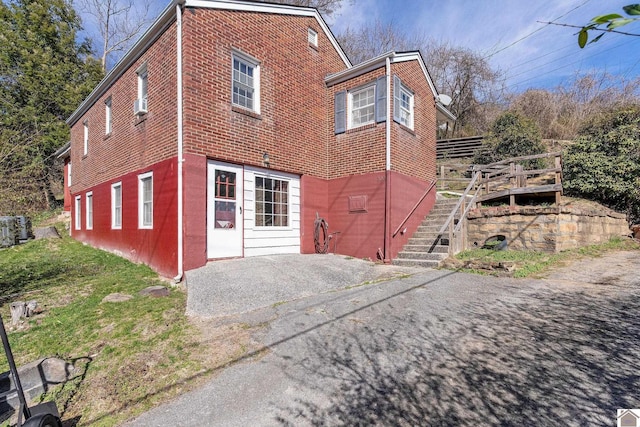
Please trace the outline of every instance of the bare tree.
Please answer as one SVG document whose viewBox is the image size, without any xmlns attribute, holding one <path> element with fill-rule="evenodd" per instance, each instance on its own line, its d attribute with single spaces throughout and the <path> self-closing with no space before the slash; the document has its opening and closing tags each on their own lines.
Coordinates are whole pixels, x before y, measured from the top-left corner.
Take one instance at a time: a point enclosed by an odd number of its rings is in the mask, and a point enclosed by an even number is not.
<svg viewBox="0 0 640 427">
<path fill-rule="evenodd" d="M 421 35 L 409 35 L 398 30 L 393 23 L 383 23 L 381 20 L 377 20 L 371 24 L 356 29 L 348 27 L 336 37 L 352 63 L 357 64 L 374 57 L 393 50 L 397 51 L 416 50 L 427 44 L 427 39 Z"/>
<path fill-rule="evenodd" d="M 485 132 L 491 123 L 504 109 L 504 82 L 502 73 L 492 68 L 487 61 L 480 54 L 465 48 L 452 46 L 448 43 L 432 42 L 423 47 L 423 52 L 431 75 L 438 90 L 452 97 L 452 103 L 448 108 L 457 118 L 453 130 L 453 136 L 461 136 L 472 135 Z"/>
<path fill-rule="evenodd" d="M 606 73 L 591 73 L 584 75 L 576 75 L 572 81 L 567 84 L 559 86 L 552 90 L 529 90 L 521 94 L 513 96 L 510 103 L 510 107 L 537 122 L 544 138 L 569 140 L 575 137 L 578 131 L 589 118 L 601 113 L 623 106 L 640 102 L 640 77 L 629 80 Z"/>
<path fill-rule="evenodd" d="M 326 16 L 332 15 L 336 10 L 340 8 L 343 0 L 261 0 L 275 3 L 288 4 L 298 6 L 311 7 L 315 8 L 322 14 Z"/>
<path fill-rule="evenodd" d="M 129 48 L 143 30 L 149 25 L 153 18 L 151 12 L 152 0 L 77 0 L 81 11 L 90 16 L 98 29 L 102 46 L 102 56 L 101 60 L 103 72 L 107 69 L 110 54 L 121 52 Z"/>
</svg>

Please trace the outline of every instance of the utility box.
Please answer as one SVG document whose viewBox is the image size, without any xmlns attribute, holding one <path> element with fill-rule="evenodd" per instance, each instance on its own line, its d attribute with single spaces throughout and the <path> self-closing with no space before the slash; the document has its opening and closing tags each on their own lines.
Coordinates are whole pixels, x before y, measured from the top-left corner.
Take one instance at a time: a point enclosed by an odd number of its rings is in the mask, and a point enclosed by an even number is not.
<svg viewBox="0 0 640 427">
<path fill-rule="evenodd" d="M 18 237 L 16 230 L 16 224 L 15 217 L 11 216 L 0 216 L 0 247 L 9 247 L 13 246 L 17 243 Z"/>
<path fill-rule="evenodd" d="M 31 221 L 29 217 L 23 216 L 15 216 L 16 228 L 16 232 L 18 241 L 22 243 L 33 237 Z"/>
</svg>

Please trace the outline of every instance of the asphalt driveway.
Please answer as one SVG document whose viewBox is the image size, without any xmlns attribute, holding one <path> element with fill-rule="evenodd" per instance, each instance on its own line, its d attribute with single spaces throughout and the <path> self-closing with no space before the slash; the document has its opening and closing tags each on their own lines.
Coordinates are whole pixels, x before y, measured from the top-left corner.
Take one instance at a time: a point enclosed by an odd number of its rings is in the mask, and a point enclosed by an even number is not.
<svg viewBox="0 0 640 427">
<path fill-rule="evenodd" d="M 314 254 L 303 255 L 297 254 L 277 255 L 224 260 L 211 262 L 203 267 L 185 272 L 188 293 L 187 306 L 187 314 L 194 316 L 211 317 L 227 316 L 246 312 L 299 299 L 363 284 L 422 271 L 416 268 L 376 264 L 372 262 L 340 255 L 328 254 L 324 255 Z"/>
<path fill-rule="evenodd" d="M 273 316 L 257 337 L 264 344 L 263 350 L 242 356 L 234 365 L 221 371 L 207 385 L 143 415 L 128 424 L 134 426 L 250 426 L 435 425 L 491 426 L 520 425 L 554 426 L 616 425 L 616 408 L 640 408 L 640 273 L 619 270 L 623 266 L 636 265 L 638 252 L 625 254 L 628 262 L 616 265 L 617 258 L 604 261 L 613 271 L 580 275 L 589 265 L 574 267 L 577 274 L 565 275 L 561 273 L 544 280 L 499 279 L 445 271 L 426 270 L 410 277 L 306 297 L 267 308 Z"/>
</svg>

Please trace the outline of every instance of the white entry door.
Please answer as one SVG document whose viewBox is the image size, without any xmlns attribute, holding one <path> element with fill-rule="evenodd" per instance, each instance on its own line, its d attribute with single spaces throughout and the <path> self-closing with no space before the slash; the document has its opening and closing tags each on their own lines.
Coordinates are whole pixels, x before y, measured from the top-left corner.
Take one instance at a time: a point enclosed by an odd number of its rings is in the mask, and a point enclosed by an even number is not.
<svg viewBox="0 0 640 427">
<path fill-rule="evenodd" d="M 243 255 L 243 222 L 242 218 L 243 186 L 243 167 L 224 163 L 209 161 L 207 173 L 207 254 L 208 258 L 238 257 Z"/>
</svg>

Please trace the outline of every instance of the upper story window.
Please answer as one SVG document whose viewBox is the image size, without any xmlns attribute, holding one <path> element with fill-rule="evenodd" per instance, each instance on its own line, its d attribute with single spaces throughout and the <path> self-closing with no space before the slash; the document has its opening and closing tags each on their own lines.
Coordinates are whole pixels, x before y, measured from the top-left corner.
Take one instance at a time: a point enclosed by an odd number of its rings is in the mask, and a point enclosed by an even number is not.
<svg viewBox="0 0 640 427">
<path fill-rule="evenodd" d="M 318 33 L 314 30 L 310 28 L 308 30 L 308 42 L 311 46 L 316 47 L 318 47 Z"/>
<path fill-rule="evenodd" d="M 89 124 L 87 119 L 83 123 L 83 154 L 85 157 L 88 153 L 89 133 Z"/>
<path fill-rule="evenodd" d="M 145 114 L 148 110 L 148 75 L 147 64 L 145 63 L 137 70 L 138 90 L 138 97 L 134 104 L 134 110 L 135 114 Z"/>
<path fill-rule="evenodd" d="M 111 133 L 112 131 L 112 99 L 110 96 L 105 102 L 105 134 L 107 135 Z"/>
<path fill-rule="evenodd" d="M 139 175 L 138 179 L 139 183 L 138 189 L 139 193 L 139 207 L 138 211 L 139 223 L 139 228 L 144 229 L 149 229 L 153 228 L 153 176 L 151 172 Z"/>
<path fill-rule="evenodd" d="M 364 88 L 349 92 L 349 127 L 352 128 L 375 122 L 374 121 L 375 113 L 375 84 Z"/>
<path fill-rule="evenodd" d="M 412 91 L 402 83 L 401 79 L 394 75 L 394 120 L 410 129 L 414 129 L 414 95 Z"/>
<path fill-rule="evenodd" d="M 232 56 L 232 104 L 260 113 L 259 85 L 260 81 L 260 70 L 258 61 L 238 52 L 234 52 Z"/>
<path fill-rule="evenodd" d="M 339 134 L 343 133 L 347 130 L 371 123 L 381 123 L 387 120 L 386 108 L 387 98 L 387 76 L 381 76 L 366 86 L 347 91 L 345 90 L 334 93 L 334 130 L 335 134 Z"/>
</svg>

